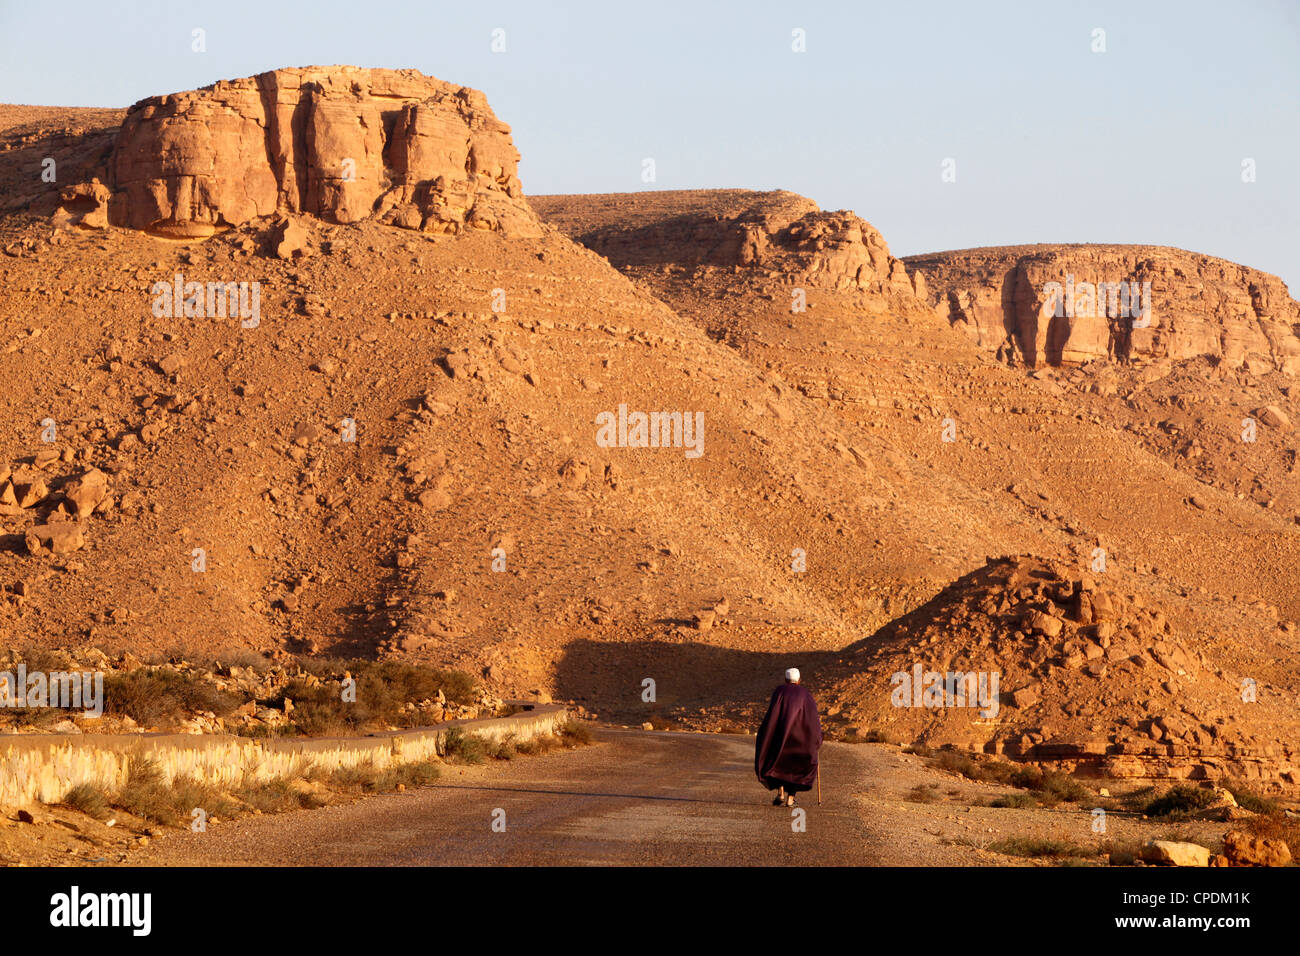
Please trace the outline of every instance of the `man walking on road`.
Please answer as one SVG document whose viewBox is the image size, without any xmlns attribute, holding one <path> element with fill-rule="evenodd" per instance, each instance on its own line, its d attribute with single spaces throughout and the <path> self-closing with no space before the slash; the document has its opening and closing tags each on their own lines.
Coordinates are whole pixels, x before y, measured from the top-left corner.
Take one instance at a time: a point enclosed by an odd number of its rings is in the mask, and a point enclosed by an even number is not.
<svg viewBox="0 0 1300 956">
<path fill-rule="evenodd" d="M 768 790 L 778 790 L 772 805 L 795 806 L 795 793 L 811 790 L 818 774 L 818 754 L 823 738 L 817 707 L 810 693 L 800 685 L 800 672 L 795 667 L 785 671 L 785 683 L 774 690 L 765 716 L 758 731 L 755 754 L 755 773 Z"/>
</svg>

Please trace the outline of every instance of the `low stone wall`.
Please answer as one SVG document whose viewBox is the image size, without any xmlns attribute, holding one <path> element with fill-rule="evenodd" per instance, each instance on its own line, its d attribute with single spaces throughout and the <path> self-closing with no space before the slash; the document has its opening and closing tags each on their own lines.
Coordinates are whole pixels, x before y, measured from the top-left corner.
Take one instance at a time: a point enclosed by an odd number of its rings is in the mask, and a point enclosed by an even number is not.
<svg viewBox="0 0 1300 956">
<path fill-rule="evenodd" d="M 179 777 L 191 777 L 228 790 L 264 783 L 277 778 L 299 776 L 315 766 L 328 771 L 372 763 L 378 770 L 443 754 L 446 733 L 454 727 L 496 741 L 512 736 L 519 741 L 553 733 L 568 720 L 567 709 L 559 705 L 519 705 L 527 708 L 510 717 L 451 721 L 433 727 L 380 733 L 363 737 L 251 739 L 227 735 L 144 734 L 132 735 L 0 735 L 0 806 L 19 807 L 39 802 L 57 802 L 75 785 L 87 783 L 114 794 L 126 783 L 130 759 L 140 757 L 155 760 L 168 783 Z"/>
</svg>

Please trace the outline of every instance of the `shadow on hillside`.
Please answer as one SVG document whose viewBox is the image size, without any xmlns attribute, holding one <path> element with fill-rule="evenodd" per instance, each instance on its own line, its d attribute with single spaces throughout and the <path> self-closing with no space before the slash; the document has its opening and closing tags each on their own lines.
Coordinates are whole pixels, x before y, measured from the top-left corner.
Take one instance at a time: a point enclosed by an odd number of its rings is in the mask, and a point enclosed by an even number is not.
<svg viewBox="0 0 1300 956">
<path fill-rule="evenodd" d="M 804 682 L 816 697 L 820 689 L 867 665 L 865 655 L 877 649 L 894 650 L 909 646 L 930 622 L 947 619 L 953 608 L 973 595 L 979 596 L 1005 584 L 1013 558 L 998 557 L 955 580 L 923 604 L 890 621 L 870 635 L 834 651 L 752 651 L 701 644 L 659 640 L 604 642 L 578 638 L 566 646 L 556 671 L 557 698 L 598 704 L 604 717 L 637 722 L 665 717 L 694 715 L 701 707 L 764 705 L 773 688 L 782 682 L 785 669 L 799 667 Z M 1024 583 L 1051 580 L 1051 571 L 1030 564 L 1024 571 Z M 655 702 L 642 700 L 645 678 L 655 680 Z"/>
<path fill-rule="evenodd" d="M 20 124 L 31 138 L 25 142 L 18 138 L 16 129 L 5 130 L 2 138 L 8 140 L 7 148 L 0 151 L 0 211 L 7 213 L 26 211 L 38 216 L 49 216 L 58 208 L 61 189 L 66 185 L 88 181 L 108 160 L 118 127 L 109 126 L 87 129 L 75 119 L 56 121 L 49 125 L 38 123 Z M 58 157 L 56 181 L 50 182 L 43 178 L 44 162 L 48 157 Z M 86 118 L 85 123 L 97 122 Z M 58 128 L 65 121 L 66 128 Z"/>
<path fill-rule="evenodd" d="M 602 642 L 580 639 L 567 645 L 557 668 L 557 697 L 563 699 L 612 701 L 616 714 L 646 714 L 648 720 L 656 713 L 737 703 L 765 703 L 773 688 L 782 682 L 785 668 L 799 667 L 810 690 L 816 693 L 819 675 L 842 655 L 834 651 L 753 652 L 699 644 L 662 641 L 626 642 Z M 642 699 L 645 678 L 655 680 L 655 709 Z M 625 694 L 626 706 L 618 703 Z"/>
<path fill-rule="evenodd" d="M 339 607 L 336 612 L 338 624 L 337 630 L 328 643 L 327 652 L 330 656 L 371 660 L 377 657 L 377 643 L 389 632 L 386 624 L 377 617 L 377 613 L 369 610 L 364 603 L 354 603 Z"/>
</svg>

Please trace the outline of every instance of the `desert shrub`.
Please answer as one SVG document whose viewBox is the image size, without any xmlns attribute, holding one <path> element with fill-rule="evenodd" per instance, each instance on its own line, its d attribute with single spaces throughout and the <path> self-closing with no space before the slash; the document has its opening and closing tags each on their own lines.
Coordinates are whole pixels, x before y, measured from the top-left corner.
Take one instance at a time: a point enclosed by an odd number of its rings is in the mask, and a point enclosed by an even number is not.
<svg viewBox="0 0 1300 956">
<path fill-rule="evenodd" d="M 1011 785 L 1023 789 L 1035 790 L 1041 788 L 1043 773 L 1039 768 L 1031 766 L 1013 767 L 1007 781 Z"/>
<path fill-rule="evenodd" d="M 422 761 L 413 763 L 403 764 L 389 771 L 387 782 L 392 790 L 399 784 L 412 787 L 428 786 L 440 777 L 440 770 L 435 763 L 428 761 Z"/>
<path fill-rule="evenodd" d="M 443 740 L 443 756 L 448 760 L 471 764 L 481 763 L 490 753 L 489 742 L 480 735 L 467 733 L 461 727 L 451 727 L 445 734 Z"/>
<path fill-rule="evenodd" d="M 350 767 L 340 767 L 329 773 L 327 781 L 330 785 L 347 790 L 366 790 L 373 789 L 381 775 L 377 768 L 371 762 L 367 761 Z"/>
<path fill-rule="evenodd" d="M 272 813 L 298 809 L 312 809 L 325 805 L 325 799 L 311 789 L 295 784 L 293 780 L 287 777 L 279 777 L 254 786 L 249 786 L 236 790 L 234 795 L 249 809 L 265 813 Z"/>
<path fill-rule="evenodd" d="M 1163 795 L 1148 803 L 1143 811 L 1149 816 L 1172 818 L 1186 817 L 1213 804 L 1216 798 L 1212 790 L 1179 784 L 1173 787 Z"/>
<path fill-rule="evenodd" d="M 98 820 L 106 819 L 111 814 L 111 810 L 108 798 L 101 790 L 89 783 L 82 783 L 71 788 L 64 796 L 60 802 L 65 806 L 82 812 Z"/>
<path fill-rule="evenodd" d="M 1023 792 L 1017 792 L 995 798 L 989 805 L 996 808 L 1030 809 L 1038 806 L 1038 802 L 1032 794 Z"/>
<path fill-rule="evenodd" d="M 942 751 L 933 759 L 932 764 L 940 769 L 959 774 L 973 780 L 980 780 L 980 770 L 975 760 L 969 755 L 953 751 Z"/>
<path fill-rule="evenodd" d="M 1135 866 L 1141 856 L 1144 845 L 1143 841 L 1129 840 L 1106 840 L 1098 845 L 1098 853 L 1107 855 L 1109 866 Z"/>
<path fill-rule="evenodd" d="M 33 647 L 29 647 L 17 655 L 25 665 L 28 672 L 41 671 L 45 672 L 77 670 L 81 668 L 66 651 Z"/>
<path fill-rule="evenodd" d="M 587 745 L 592 743 L 593 737 L 590 727 L 583 723 L 570 719 L 559 727 L 559 736 L 564 745 L 570 747 Z"/>
<path fill-rule="evenodd" d="M 419 761 L 392 766 L 381 771 L 369 762 L 350 768 L 339 768 L 326 778 L 329 784 L 341 789 L 369 793 L 385 793 L 395 791 L 399 785 L 406 787 L 427 786 L 438 778 L 440 771 L 436 764 L 431 761 Z"/>
<path fill-rule="evenodd" d="M 306 730 L 292 723 L 278 724 L 256 723 L 236 724 L 227 728 L 227 732 L 231 732 L 235 735 L 252 739 L 264 739 L 308 735 Z M 318 729 L 318 735 L 331 735 L 325 731 Z M 336 733 L 343 733 L 345 729 L 341 727 Z"/>
<path fill-rule="evenodd" d="M 1061 802 L 1077 802 L 1087 799 L 1093 795 L 1092 791 L 1068 775 L 1057 772 L 1042 775 L 1037 786 L 1030 788 L 1039 795 L 1040 801 L 1046 806 L 1052 806 Z"/>
<path fill-rule="evenodd" d="M 1004 761 L 989 760 L 978 764 L 981 781 L 1000 784 L 1012 784 L 1018 772 L 1022 769 Z"/>
<path fill-rule="evenodd" d="M 1275 801 L 1261 796 L 1248 789 L 1244 784 L 1236 781 L 1227 781 L 1222 784 L 1233 796 L 1239 806 L 1248 811 L 1258 814 L 1277 814 L 1282 812 L 1282 807 Z"/>
<path fill-rule="evenodd" d="M 1117 799 L 1119 805 L 1126 811 L 1139 814 L 1144 813 L 1148 805 L 1158 794 L 1157 788 L 1153 785 L 1147 785 L 1122 794 Z"/>
<path fill-rule="evenodd" d="M 1284 841 L 1292 853 L 1295 864 L 1300 864 L 1300 819 L 1286 816 L 1284 812 L 1280 811 L 1275 813 L 1258 815 L 1235 824 L 1243 828 L 1257 837 L 1268 839 L 1278 839 Z"/>
<path fill-rule="evenodd" d="M 404 709 L 406 704 L 436 698 L 440 690 L 449 704 L 470 704 L 476 699 L 478 688 L 473 678 L 462 672 L 409 664 L 396 661 L 371 662 L 365 661 L 322 661 L 307 659 L 301 662 L 305 669 L 323 680 L 333 681 L 346 670 L 351 673 L 356 682 L 356 702 L 344 702 L 336 687 L 328 683 L 312 686 L 304 679 L 291 681 L 271 704 L 282 708 L 284 698 L 292 699 L 294 706 L 292 721 L 303 733 L 314 736 L 351 734 L 373 726 L 414 727 L 427 720 L 420 711 Z"/>
<path fill-rule="evenodd" d="M 1090 857 L 1098 854 L 1096 849 L 1062 841 L 1027 837 L 1014 837 L 991 843 L 987 849 L 1004 855 L 1030 858 L 1051 857 Z"/>
<path fill-rule="evenodd" d="M 509 734 L 499 740 L 493 741 L 489 740 L 487 744 L 488 755 L 493 759 L 502 760 L 511 760 L 518 754 L 517 745 L 513 734 Z"/>
<path fill-rule="evenodd" d="M 128 766 L 128 780 L 114 801 L 115 805 L 126 811 L 150 821 L 165 825 L 187 826 L 191 822 L 193 809 L 201 808 L 211 815 L 231 815 L 235 807 L 224 793 L 211 785 L 188 777 L 177 777 L 168 784 L 157 764 L 149 758 L 132 758 Z"/>
<path fill-rule="evenodd" d="M 973 781 L 1026 787 L 1037 783 L 1042 775 L 1034 768 L 1020 767 L 1002 760 L 982 759 L 975 755 L 953 750 L 929 751 L 923 755 L 928 757 L 931 765 L 939 769 L 957 773 Z"/>
<path fill-rule="evenodd" d="M 922 784 L 918 784 L 909 790 L 903 798 L 909 802 L 922 803 L 932 803 L 937 799 L 937 795 L 932 787 Z"/>
<path fill-rule="evenodd" d="M 1160 796 L 1148 802 L 1142 810 L 1146 815 L 1154 817 L 1163 817 L 1175 819 L 1187 816 L 1213 804 L 1216 798 L 1212 790 L 1180 784 L 1173 787 Z"/>
<path fill-rule="evenodd" d="M 228 716 L 242 701 L 236 695 L 222 691 L 208 682 L 168 667 L 156 667 L 106 675 L 104 683 L 104 709 L 107 714 L 130 717 L 139 724 L 150 726 L 184 717 L 196 711 L 209 711 L 220 717 Z"/>
<path fill-rule="evenodd" d="M 171 806 L 184 825 L 189 825 L 193 819 L 193 810 L 197 808 L 202 809 L 209 816 L 233 816 L 236 811 L 236 806 L 223 791 L 207 783 L 188 777 L 179 777 L 173 780 L 171 788 Z"/>
<path fill-rule="evenodd" d="M 166 824 L 178 822 L 170 798 L 170 789 L 165 786 L 162 771 L 154 761 L 146 758 L 132 758 L 129 763 L 127 781 L 116 798 L 116 804 L 128 812 L 154 822 Z"/>
</svg>

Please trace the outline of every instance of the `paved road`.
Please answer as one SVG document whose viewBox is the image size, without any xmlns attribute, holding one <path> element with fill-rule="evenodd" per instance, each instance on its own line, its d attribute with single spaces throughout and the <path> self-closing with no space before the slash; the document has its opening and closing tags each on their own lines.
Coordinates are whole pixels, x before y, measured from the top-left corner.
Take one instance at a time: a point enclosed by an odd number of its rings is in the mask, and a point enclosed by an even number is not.
<svg viewBox="0 0 1300 956">
<path fill-rule="evenodd" d="M 771 798 L 753 778 L 753 737 L 602 730 L 591 747 L 473 767 L 447 766 L 437 784 L 413 791 L 365 798 L 349 805 L 242 819 L 211 828 L 207 833 L 169 835 L 131 854 L 128 863 L 139 865 L 544 865 L 548 864 L 741 865 L 865 865 L 881 862 L 881 839 L 864 825 L 863 796 L 871 748 L 829 743 L 824 752 L 824 805 L 817 807 L 815 793 L 803 795 L 806 831 L 795 833 L 793 811 L 771 806 Z M 494 810 L 504 810 L 505 832 L 492 831 Z"/>
</svg>

